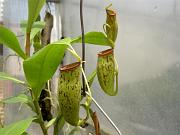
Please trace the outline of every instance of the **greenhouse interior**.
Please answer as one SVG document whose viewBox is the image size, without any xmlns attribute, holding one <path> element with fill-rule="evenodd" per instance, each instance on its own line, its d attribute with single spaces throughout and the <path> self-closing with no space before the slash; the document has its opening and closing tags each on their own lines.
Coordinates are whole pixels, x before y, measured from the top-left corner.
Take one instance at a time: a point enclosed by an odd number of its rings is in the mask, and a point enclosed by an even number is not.
<svg viewBox="0 0 180 135">
<path fill-rule="evenodd" d="M 0 112 L 0 135 L 180 135 L 180 37 L 180 0 L 0 0 Z"/>
</svg>

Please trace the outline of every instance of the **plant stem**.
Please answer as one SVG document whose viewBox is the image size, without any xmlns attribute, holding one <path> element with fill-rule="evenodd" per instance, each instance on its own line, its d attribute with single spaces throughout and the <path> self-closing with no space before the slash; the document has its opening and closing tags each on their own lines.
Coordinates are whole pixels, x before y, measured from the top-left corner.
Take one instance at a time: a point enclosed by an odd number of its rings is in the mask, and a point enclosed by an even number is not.
<svg viewBox="0 0 180 135">
<path fill-rule="evenodd" d="M 67 50 L 71 53 L 72 53 L 73 56 L 80 62 L 81 62 L 81 57 L 79 57 L 75 51 L 71 49 L 67 48 Z"/>
<path fill-rule="evenodd" d="M 65 123 L 65 121 L 62 115 L 59 113 L 56 119 L 54 126 L 54 131 L 53 135 L 58 135 L 60 130 L 62 129 Z"/>
<path fill-rule="evenodd" d="M 100 126 L 98 118 L 96 112 L 92 112 L 91 117 L 93 121 L 95 129 L 96 135 L 100 135 Z"/>
<path fill-rule="evenodd" d="M 84 79 L 87 86 L 87 89 L 90 97 L 92 98 L 92 96 L 89 84 L 88 83 L 87 78 L 83 69 L 82 67 L 81 69 L 83 76 Z"/>
<path fill-rule="evenodd" d="M 83 0 L 80 0 L 80 18 L 81 26 L 82 40 L 82 61 L 84 61 L 85 61 L 85 42 L 84 29 L 83 14 Z M 84 96 L 86 96 L 86 92 L 85 94 L 86 87 L 85 80 L 82 74 L 83 91 L 82 94 Z M 83 70 L 85 71 L 85 63 L 83 62 L 82 65 Z"/>
<path fill-rule="evenodd" d="M 26 39 L 25 52 L 27 56 L 30 56 L 30 33 L 26 33 Z"/>
<path fill-rule="evenodd" d="M 40 109 L 40 108 L 39 104 L 37 100 L 35 100 L 33 101 L 36 111 L 36 112 L 39 117 L 40 122 L 39 123 L 43 132 L 44 135 L 48 135 L 47 129 L 44 124 L 44 123 Z"/>
<path fill-rule="evenodd" d="M 110 118 L 106 113 L 97 102 L 92 96 L 92 100 L 102 113 L 107 119 L 110 123 L 115 129 L 117 131 L 118 135 L 122 135 L 121 131 L 118 129 L 118 128 Z M 87 92 L 86 93 L 87 95 L 91 95 Z"/>
<path fill-rule="evenodd" d="M 54 131 L 53 135 L 58 135 L 59 134 L 58 123 L 59 120 L 56 120 L 54 127 Z M 57 117 L 57 119 L 58 119 L 58 118 Z"/>
</svg>

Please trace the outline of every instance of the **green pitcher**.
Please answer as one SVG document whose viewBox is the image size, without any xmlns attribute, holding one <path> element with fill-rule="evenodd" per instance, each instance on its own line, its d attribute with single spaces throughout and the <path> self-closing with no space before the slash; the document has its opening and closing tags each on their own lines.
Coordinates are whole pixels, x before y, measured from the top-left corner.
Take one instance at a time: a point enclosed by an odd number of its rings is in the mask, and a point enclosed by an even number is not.
<svg viewBox="0 0 180 135">
<path fill-rule="evenodd" d="M 60 108 L 63 116 L 66 121 L 70 124 L 74 126 L 77 126 L 79 121 L 79 111 L 81 96 L 81 84 L 80 82 L 81 64 L 80 62 L 76 62 L 62 67 L 61 69 L 60 67 L 60 75 L 58 83 L 58 91 Z"/>
<path fill-rule="evenodd" d="M 104 51 L 103 51 L 99 53 L 98 53 L 97 70 L 97 75 L 99 83 L 103 91 L 107 94 L 111 96 L 115 96 L 117 94 L 118 90 L 118 78 L 117 78 L 118 76 L 116 72 L 116 68 L 113 49 L 109 49 Z M 114 88 L 115 82 L 115 78 L 116 80 L 116 89 L 114 90 L 115 86 Z"/>
<path fill-rule="evenodd" d="M 113 41 L 114 42 L 115 42 L 117 37 L 118 31 L 118 26 L 116 18 L 116 12 L 115 11 L 108 8 L 106 8 L 106 14 L 107 14 L 105 27 L 105 31 L 107 35 L 107 38 Z"/>
</svg>

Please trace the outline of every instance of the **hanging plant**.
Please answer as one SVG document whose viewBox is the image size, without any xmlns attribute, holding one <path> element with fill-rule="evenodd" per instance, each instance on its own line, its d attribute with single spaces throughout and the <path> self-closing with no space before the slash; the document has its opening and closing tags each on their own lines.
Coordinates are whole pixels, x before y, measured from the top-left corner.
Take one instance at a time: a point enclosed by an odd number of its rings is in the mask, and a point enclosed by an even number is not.
<svg viewBox="0 0 180 135">
<path fill-rule="evenodd" d="M 104 24 L 104 30 L 106 34 L 108 39 L 114 43 L 115 43 L 117 37 L 118 31 L 118 26 L 116 16 L 116 12 L 113 10 L 109 8 L 113 5 L 111 3 L 106 9 L 106 24 Z M 113 48 L 115 47 L 113 46 L 112 46 Z"/>
<path fill-rule="evenodd" d="M 103 91 L 107 94 L 113 96 L 117 94 L 117 90 L 118 89 L 114 90 L 115 78 L 116 74 L 115 73 L 116 69 L 115 71 L 115 66 L 114 51 L 113 49 L 110 49 L 103 51 L 99 53 L 98 53 L 97 70 L 97 75 L 99 83 Z"/>
<path fill-rule="evenodd" d="M 58 83 L 58 94 L 60 109 L 65 120 L 72 125 L 76 126 L 78 125 L 79 117 L 79 111 L 81 96 L 81 84 L 80 75 L 81 71 L 80 67 L 81 63 L 80 62 L 76 62 L 62 67 L 61 69 L 60 67 L 60 72 L 61 72 Z"/>
</svg>

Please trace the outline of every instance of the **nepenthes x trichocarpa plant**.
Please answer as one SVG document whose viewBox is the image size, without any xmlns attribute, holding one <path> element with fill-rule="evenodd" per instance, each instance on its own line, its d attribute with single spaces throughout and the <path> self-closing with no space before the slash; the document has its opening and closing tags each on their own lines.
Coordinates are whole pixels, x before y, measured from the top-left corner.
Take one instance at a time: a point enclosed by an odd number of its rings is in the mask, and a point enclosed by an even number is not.
<svg viewBox="0 0 180 135">
<path fill-rule="evenodd" d="M 40 126 L 44 135 L 48 135 L 48 130 L 52 125 L 54 128 L 53 134 L 58 135 L 58 134 L 66 123 L 75 127 L 69 134 L 72 134 L 77 129 L 81 127 L 85 127 L 89 118 L 93 119 L 96 135 L 100 135 L 100 125 L 97 114 L 91 107 L 91 103 L 93 102 L 98 106 L 108 119 L 109 119 L 93 98 L 91 92 L 91 86 L 97 74 L 97 76 L 100 86 L 105 93 L 111 96 L 115 96 L 118 91 L 118 66 L 114 56 L 115 43 L 118 31 L 118 24 L 116 21 L 116 12 L 108 6 L 106 9 L 106 20 L 103 26 L 104 32 L 98 32 L 94 31 L 84 34 L 82 14 L 82 0 L 81 3 L 81 17 L 82 35 L 74 38 L 67 38 L 61 39 L 55 42 L 50 41 L 52 26 L 53 28 L 53 15 L 47 11 L 43 22 L 39 15 L 39 14 L 46 1 L 44 0 L 28 0 L 28 17 L 27 21 L 21 21 L 21 28 L 25 35 L 25 52 L 21 47 L 16 35 L 12 31 L 5 27 L 0 25 L 0 43 L 1 43 L 15 52 L 23 61 L 23 67 L 25 78 L 24 82 L 4 73 L 0 73 L 0 79 L 6 80 L 10 80 L 23 86 L 27 89 L 26 93 L 22 93 L 16 96 L 2 100 L 1 103 L 15 103 L 20 102 L 28 105 L 36 115 L 9 125 L 8 126 L 4 125 L 0 129 L 0 134 L 5 135 L 18 135 L 27 134 L 26 130 L 32 122 L 38 123 Z M 84 70 L 85 66 L 85 58 L 80 56 L 76 52 L 72 45 L 82 43 L 84 48 L 85 43 L 93 45 L 108 46 L 108 49 L 98 53 L 97 60 L 97 67 L 93 73 L 87 78 Z M 58 87 L 56 95 L 57 98 L 56 105 L 53 99 L 51 87 L 51 80 L 59 66 L 59 74 Z M 67 50 L 77 60 L 67 65 L 60 65 Z M 80 109 L 84 109 L 86 113 L 86 117 L 81 119 Z M 35 48 L 33 52 L 30 51 L 32 47 Z M 85 53 L 84 49 L 83 53 Z"/>
</svg>

